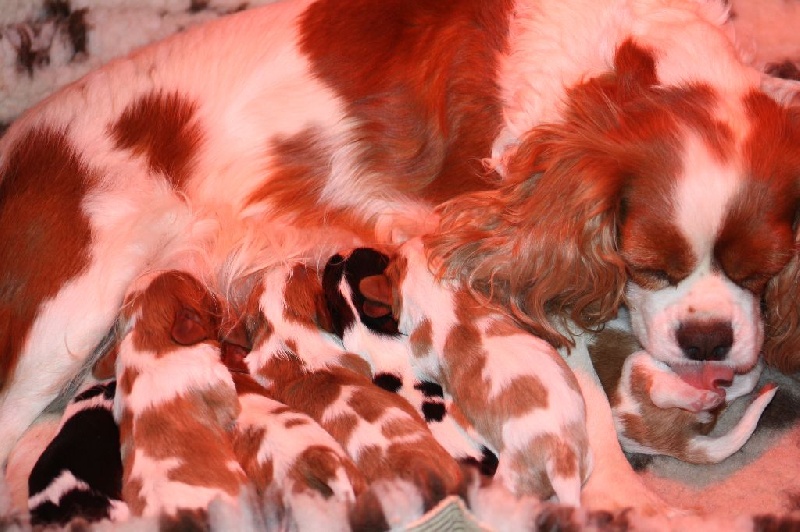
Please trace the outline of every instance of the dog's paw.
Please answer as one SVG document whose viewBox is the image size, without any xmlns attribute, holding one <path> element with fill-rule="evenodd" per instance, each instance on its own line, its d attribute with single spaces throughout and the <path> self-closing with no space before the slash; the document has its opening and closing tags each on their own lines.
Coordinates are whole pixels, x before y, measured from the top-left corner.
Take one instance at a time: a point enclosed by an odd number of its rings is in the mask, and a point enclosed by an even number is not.
<svg viewBox="0 0 800 532">
<path fill-rule="evenodd" d="M 725 400 L 725 394 L 710 390 L 698 390 L 698 394 L 684 405 L 684 409 L 697 413 L 707 412 L 716 408 L 723 404 Z"/>
</svg>

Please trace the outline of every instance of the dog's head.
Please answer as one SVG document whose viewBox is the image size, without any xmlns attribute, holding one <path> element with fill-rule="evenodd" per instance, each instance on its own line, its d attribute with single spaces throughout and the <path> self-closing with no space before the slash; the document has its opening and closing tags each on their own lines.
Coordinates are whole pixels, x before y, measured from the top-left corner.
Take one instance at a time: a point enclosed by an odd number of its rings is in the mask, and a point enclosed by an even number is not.
<svg viewBox="0 0 800 532">
<path fill-rule="evenodd" d="M 509 308 L 534 331 L 557 345 L 566 345 L 565 329 L 571 322 L 587 329 L 611 319 L 622 303 L 629 307 L 635 332 L 649 353 L 671 365 L 699 361 L 721 361 L 742 372 L 752 369 L 763 346 L 767 360 L 787 371 L 800 370 L 800 309 L 797 302 L 798 265 L 796 228 L 800 182 L 800 117 L 757 89 L 721 91 L 706 83 L 659 84 L 656 55 L 628 40 L 617 50 L 614 71 L 582 82 L 568 91 L 562 122 L 536 127 L 520 142 L 506 162 L 506 182 L 495 191 L 463 197 L 441 207 L 443 229 L 427 243 L 443 262 L 446 274 L 470 278 L 472 287 L 490 301 Z"/>
</svg>

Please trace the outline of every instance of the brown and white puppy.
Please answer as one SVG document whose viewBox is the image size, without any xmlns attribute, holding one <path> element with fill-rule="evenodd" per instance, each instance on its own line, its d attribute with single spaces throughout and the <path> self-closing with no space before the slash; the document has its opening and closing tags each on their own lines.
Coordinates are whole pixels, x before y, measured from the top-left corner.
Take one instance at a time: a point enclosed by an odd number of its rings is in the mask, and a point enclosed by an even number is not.
<svg viewBox="0 0 800 532">
<path fill-rule="evenodd" d="M 194 28 L 107 65 L 55 94 L 19 118 L 0 139 L 0 431 L 0 461 L 4 463 L 18 437 L 91 359 L 96 347 L 111 329 L 135 280 L 153 268 L 178 269 L 188 249 L 205 254 L 197 278 L 231 280 L 285 261 L 322 262 L 336 251 L 424 234 L 441 275 L 472 287 L 473 297 L 506 313 L 552 346 L 569 347 L 575 340 L 567 331 L 594 328 L 613 317 L 622 303 L 630 305 L 635 332 L 648 353 L 670 365 L 694 358 L 723 358 L 739 374 L 751 370 L 763 348 L 767 362 L 790 372 L 800 368 L 797 232 L 800 163 L 798 118 L 765 93 L 761 74 L 743 63 L 724 28 L 727 6 L 723 0 L 458 0 L 447 2 L 292 0 L 272 4 Z M 594 405 L 601 393 L 588 366 L 578 378 L 587 397 L 589 430 L 605 456 L 618 455 L 606 404 Z M 589 493 L 608 494 L 614 505 L 649 504 L 643 489 L 620 495 L 616 462 Z"/>
<path fill-rule="evenodd" d="M 371 487 L 388 526 L 398 526 L 420 516 L 445 497 L 458 491 L 462 473 L 455 461 L 434 438 L 423 419 L 407 401 L 373 383 L 369 365 L 356 355 L 345 351 L 336 336 L 320 328 L 329 321 L 320 278 L 315 270 L 301 265 L 277 268 L 263 276 L 264 282 L 253 293 L 253 303 L 244 318 L 252 348 L 244 360 L 251 374 L 264 386 L 271 397 L 310 416 L 332 435 L 352 459 Z M 403 483 L 408 485 L 408 506 L 393 508 L 390 492 Z"/>
<path fill-rule="evenodd" d="M 123 497 L 134 516 L 174 515 L 180 510 L 205 511 L 215 498 L 235 506 L 248 480 L 230 444 L 231 433 L 241 409 L 230 373 L 220 360 L 220 347 L 216 335 L 218 315 L 216 302 L 201 283 L 186 273 L 171 271 L 143 279 L 141 289 L 133 291 L 127 298 L 121 324 L 121 339 L 117 356 L 118 385 L 114 408 L 120 431 L 121 453 L 124 466 Z"/>
<path fill-rule="evenodd" d="M 294 526 L 318 527 L 322 522 L 347 523 L 347 511 L 365 482 L 341 447 L 313 419 L 267 396 L 266 390 L 245 373 L 232 355 L 236 348 L 220 341 L 220 305 L 199 281 L 187 274 L 172 271 L 155 276 L 143 290 L 132 293 L 126 306 L 125 327 L 117 358 L 120 388 L 117 398 L 125 472 L 123 492 L 135 515 L 174 515 L 177 510 L 205 510 L 215 497 L 236 507 L 246 486 L 253 486 L 259 496 L 278 494 Z"/>
<path fill-rule="evenodd" d="M 757 395 L 735 426 L 726 433 L 718 436 L 709 435 L 726 403 L 739 395 L 742 390 L 752 390 L 761 372 L 760 364 L 745 375 L 736 375 L 731 367 L 721 364 L 708 362 L 675 371 L 640 348 L 634 335 L 624 330 L 608 328 L 598 334 L 589 349 L 604 388 L 608 394 L 621 445 L 627 452 L 671 456 L 690 463 L 714 463 L 722 461 L 740 449 L 754 432 L 761 415 L 778 390 L 774 385 L 766 385 Z"/>
<path fill-rule="evenodd" d="M 506 315 L 483 307 L 462 285 L 440 283 L 429 270 L 422 242 L 415 238 L 403 245 L 385 273 L 393 289 L 392 308 L 398 320 L 399 331 L 409 337 L 415 365 L 435 380 L 442 383 L 469 421 L 498 454 L 499 462 L 496 478 L 516 495 L 534 495 L 545 499 L 555 496 L 562 504 L 579 505 L 582 485 L 591 472 L 592 461 L 586 429 L 585 406 L 578 383 L 569 368 L 552 346 L 522 329 Z"/>
<path fill-rule="evenodd" d="M 396 318 L 392 314 L 392 288 L 384 274 L 391 257 L 372 248 L 358 248 L 347 253 L 334 255 L 326 264 L 322 279 L 323 289 L 330 314 L 330 325 L 333 332 L 340 338 L 345 349 L 362 357 L 368 364 L 376 384 L 405 398 L 425 419 L 434 436 L 450 454 L 460 462 L 477 465 L 482 474 L 492 476 L 496 471 L 497 457 L 490 449 L 485 439 L 478 433 L 453 401 L 452 396 L 440 383 L 430 378 L 434 372 L 415 366 L 413 353 L 407 337 L 399 332 Z"/>
</svg>

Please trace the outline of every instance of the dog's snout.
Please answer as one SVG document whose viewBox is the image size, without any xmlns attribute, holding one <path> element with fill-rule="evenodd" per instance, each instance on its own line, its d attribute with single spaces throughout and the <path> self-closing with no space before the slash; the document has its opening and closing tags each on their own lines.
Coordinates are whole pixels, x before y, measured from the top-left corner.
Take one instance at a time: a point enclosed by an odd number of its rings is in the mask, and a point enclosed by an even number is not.
<svg viewBox="0 0 800 532">
<path fill-rule="evenodd" d="M 681 323 L 676 332 L 676 339 L 678 344 L 686 357 L 692 360 L 701 361 L 720 361 L 725 359 L 733 344 L 733 331 L 730 323 L 722 321 L 694 321 Z"/>
</svg>

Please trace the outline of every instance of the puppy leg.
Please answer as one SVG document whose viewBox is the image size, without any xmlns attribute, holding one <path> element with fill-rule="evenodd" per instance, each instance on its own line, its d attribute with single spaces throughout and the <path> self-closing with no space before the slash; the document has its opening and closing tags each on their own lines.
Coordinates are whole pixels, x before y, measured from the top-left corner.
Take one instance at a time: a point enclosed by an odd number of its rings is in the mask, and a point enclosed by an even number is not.
<svg viewBox="0 0 800 532">
<path fill-rule="evenodd" d="M 742 448 L 746 441 L 751 437 L 764 410 L 769 404 L 777 391 L 777 386 L 768 384 L 758 392 L 755 399 L 747 408 L 744 414 L 735 427 L 726 434 L 716 437 L 699 434 L 690 439 L 687 448 L 686 456 L 687 460 L 696 463 L 717 463 L 727 458 Z M 695 460 L 689 460 L 689 458 L 695 458 Z"/>
<path fill-rule="evenodd" d="M 217 318 L 213 298 L 197 280 L 183 272 L 171 271 L 157 276 L 142 289 L 132 291 L 125 305 L 122 338 L 118 353 L 117 366 L 118 388 L 115 400 L 115 416 L 119 422 L 124 473 L 123 496 L 134 515 L 175 515 L 180 509 L 204 511 L 215 497 L 234 506 L 246 479 L 230 444 L 230 431 L 239 412 L 238 400 L 230 373 L 220 360 Z"/>
</svg>

